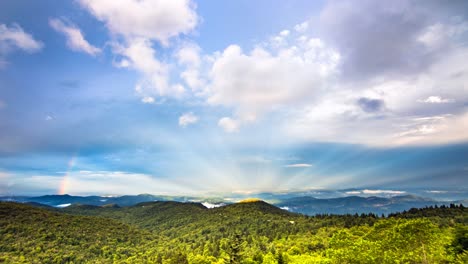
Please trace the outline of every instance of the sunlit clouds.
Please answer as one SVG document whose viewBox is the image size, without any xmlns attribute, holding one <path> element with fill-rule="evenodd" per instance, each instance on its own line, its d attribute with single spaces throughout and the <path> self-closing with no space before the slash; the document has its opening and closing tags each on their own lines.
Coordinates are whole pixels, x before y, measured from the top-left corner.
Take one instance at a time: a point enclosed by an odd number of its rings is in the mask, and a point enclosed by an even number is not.
<svg viewBox="0 0 468 264">
<path fill-rule="evenodd" d="M 269 191 L 322 188 L 349 191 L 349 195 L 405 195 L 401 186 L 439 190 L 468 184 L 466 155 L 468 150 L 468 29 L 467 3 L 461 1 L 429 1 L 423 4 L 407 0 L 387 2 L 365 1 L 306 1 L 270 4 L 255 1 L 224 4 L 192 0 L 76 0 L 50 4 L 9 0 L 0 6 L 0 43 L 0 192 L 39 193 L 192 193 Z"/>
</svg>

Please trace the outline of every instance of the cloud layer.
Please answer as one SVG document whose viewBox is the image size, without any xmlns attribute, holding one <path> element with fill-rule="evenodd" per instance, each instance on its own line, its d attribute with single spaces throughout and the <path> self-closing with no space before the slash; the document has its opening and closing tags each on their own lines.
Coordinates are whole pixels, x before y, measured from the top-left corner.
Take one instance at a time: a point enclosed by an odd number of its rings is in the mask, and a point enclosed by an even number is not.
<svg viewBox="0 0 468 264">
<path fill-rule="evenodd" d="M 175 37 L 186 36 L 194 30 L 199 20 L 194 4 L 190 1 L 139 1 L 127 0 L 117 5 L 111 1 L 103 0 L 95 1 L 81 0 L 80 4 L 107 27 L 112 37 L 112 51 L 117 56 L 116 67 L 133 69 L 142 74 L 134 88 L 143 103 L 153 103 L 169 97 L 184 101 L 200 100 L 214 107 L 224 107 L 232 111 L 219 117 L 217 125 L 228 133 L 238 132 L 253 124 L 271 119 L 273 115 L 284 117 L 274 121 L 286 137 L 300 141 L 329 141 L 377 145 L 412 144 L 425 144 L 429 142 L 444 142 L 443 130 L 450 125 L 460 126 L 450 121 L 467 113 L 463 102 L 467 101 L 463 60 L 467 55 L 468 49 L 465 44 L 468 30 L 468 23 L 458 9 L 445 6 L 442 13 L 433 12 L 440 2 L 431 2 L 431 8 L 408 1 L 398 1 L 382 4 L 364 0 L 358 9 L 352 1 L 328 1 L 316 20 L 305 21 L 283 30 L 248 49 L 234 43 L 219 51 L 206 53 L 193 41 L 181 40 Z M 158 45 L 172 54 L 164 60 Z M 448 141 L 466 140 L 465 136 L 459 135 Z M 444 116 L 436 121 L 425 121 L 439 116 Z M 433 108 L 437 103 L 446 107 Z"/>
<path fill-rule="evenodd" d="M 383 145 L 447 143 L 465 141 L 468 136 L 461 132 L 466 125 L 464 118 L 467 112 L 466 67 L 462 61 L 467 59 L 468 22 L 461 17 L 460 10 L 447 8 L 443 15 L 433 11 L 434 6 L 430 8 L 421 6 L 409 1 L 397 1 L 385 4 L 365 1 L 357 8 L 353 1 L 329 1 L 321 12 L 315 32 L 310 32 L 308 21 L 279 32 L 247 53 L 234 44 L 214 56 L 208 75 L 209 82 L 207 102 L 233 108 L 233 116 L 221 118 L 218 124 L 228 132 L 239 131 L 242 127 L 272 113 L 276 115 L 280 112 L 287 118 L 281 121 L 282 128 L 289 138 L 310 141 L 325 141 Z M 449 130 L 458 131 L 446 137 Z M 445 104 L 437 109 L 434 104 Z M 442 3 L 430 3 L 436 6 Z"/>
</svg>

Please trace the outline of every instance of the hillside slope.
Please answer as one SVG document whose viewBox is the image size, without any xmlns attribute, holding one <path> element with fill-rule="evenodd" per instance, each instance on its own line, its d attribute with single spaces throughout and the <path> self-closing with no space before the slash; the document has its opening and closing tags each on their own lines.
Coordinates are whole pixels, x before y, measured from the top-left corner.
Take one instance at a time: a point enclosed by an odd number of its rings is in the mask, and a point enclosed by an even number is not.
<svg viewBox="0 0 468 264">
<path fill-rule="evenodd" d="M 406 213 L 394 215 L 390 218 L 379 218 L 374 215 L 350 215 L 338 216 L 322 215 L 311 217 L 291 213 L 261 201 L 239 203 L 212 209 L 208 209 L 197 203 L 159 202 L 148 202 L 129 207 L 77 205 L 62 209 L 50 208 L 37 208 L 26 204 L 0 203 L 0 262 L 13 263 L 166 263 L 170 264 L 239 263 L 393 263 L 397 260 L 403 263 L 467 263 L 468 257 L 466 238 L 468 234 L 468 209 L 459 206 L 413 210 Z"/>
<path fill-rule="evenodd" d="M 70 262 L 79 263 L 91 260 L 97 262 L 109 263 L 113 261 L 125 260 L 142 250 L 142 246 L 156 240 L 158 236 L 149 232 L 107 218 L 76 216 L 58 213 L 22 204 L 0 202 L 0 236 L 2 237 L 0 247 L 0 262 L 15 263 L 66 263 Z"/>
</svg>

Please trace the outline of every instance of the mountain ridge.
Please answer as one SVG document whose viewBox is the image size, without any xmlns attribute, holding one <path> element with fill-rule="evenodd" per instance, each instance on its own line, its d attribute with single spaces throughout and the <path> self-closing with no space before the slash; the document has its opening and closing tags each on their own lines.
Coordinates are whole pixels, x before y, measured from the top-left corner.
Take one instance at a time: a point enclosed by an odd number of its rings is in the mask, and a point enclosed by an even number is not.
<svg viewBox="0 0 468 264">
<path fill-rule="evenodd" d="M 311 196 L 287 196 L 280 199 L 283 194 L 277 197 L 267 202 L 276 206 L 292 212 L 310 215 L 321 214 L 345 214 L 364 213 L 387 214 L 407 210 L 411 208 L 422 208 L 428 206 L 433 206 L 448 205 L 451 203 L 461 204 L 460 203 L 468 204 L 466 200 L 462 201 L 439 201 L 432 199 L 409 194 L 405 195 L 386 197 L 371 196 L 365 197 L 353 195 L 344 197 L 328 198 L 318 198 Z M 206 203 L 211 207 L 218 207 L 234 203 L 234 201 L 221 198 L 177 196 L 164 196 L 147 194 L 118 196 L 114 197 L 92 196 L 74 196 L 66 194 L 67 195 L 47 195 L 35 197 L 0 197 L 0 200 L 10 200 L 18 202 L 29 203 L 39 206 L 63 207 L 80 204 L 83 205 L 124 207 L 133 206 L 142 203 L 169 201 L 191 203 L 200 203 L 198 204 Z M 260 198 L 252 198 L 256 201 Z"/>
</svg>

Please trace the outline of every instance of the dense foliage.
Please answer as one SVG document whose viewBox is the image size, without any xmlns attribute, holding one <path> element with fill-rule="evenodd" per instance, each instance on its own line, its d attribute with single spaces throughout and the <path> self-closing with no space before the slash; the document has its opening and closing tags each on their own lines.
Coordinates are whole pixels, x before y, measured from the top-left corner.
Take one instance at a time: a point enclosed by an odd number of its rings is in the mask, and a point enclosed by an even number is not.
<svg viewBox="0 0 468 264">
<path fill-rule="evenodd" d="M 260 201 L 249 201 L 208 210 L 198 203 L 156 202 L 142 203 L 132 207 L 74 205 L 62 210 L 38 208 L 23 204 L 0 203 L 0 262 L 13 263 L 216 263 L 428 263 L 468 263 L 468 211 L 465 207 L 456 205 L 440 208 L 414 209 L 387 217 L 379 217 L 373 214 L 349 215 L 319 215 L 311 217 L 290 213 Z"/>
</svg>

